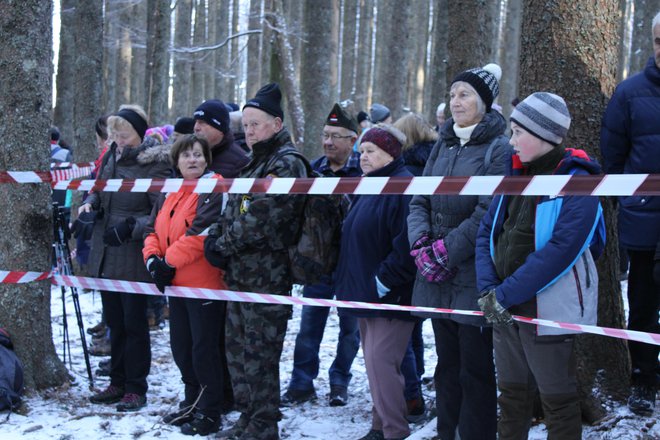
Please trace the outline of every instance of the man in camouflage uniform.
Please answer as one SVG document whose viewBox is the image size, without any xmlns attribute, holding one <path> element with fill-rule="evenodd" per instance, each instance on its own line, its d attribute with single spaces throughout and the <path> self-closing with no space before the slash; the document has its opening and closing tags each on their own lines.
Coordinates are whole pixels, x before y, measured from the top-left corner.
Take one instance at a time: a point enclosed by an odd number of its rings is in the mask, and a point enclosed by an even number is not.
<svg viewBox="0 0 660 440">
<path fill-rule="evenodd" d="M 304 197 L 282 194 L 232 194 L 219 221 L 211 230 L 205 244 L 205 254 L 211 263 L 224 269 L 226 282 L 231 290 L 290 295 L 292 283 L 288 263 L 288 247 L 300 226 Z M 279 362 L 288 320 L 291 315 L 291 307 L 283 305 L 229 302 L 227 308 L 226 336 L 228 365 L 234 391 L 235 407 L 242 414 L 233 428 L 218 433 L 220 438 L 239 438 L 243 440 L 279 440 L 277 423 L 281 416 L 279 409 L 280 384 L 279 377 Z M 288 134 L 282 123 L 281 93 L 277 84 L 267 84 L 243 107 L 243 122 L 247 144 L 252 151 L 251 161 L 241 172 L 240 177 L 249 178 L 306 177 L 306 166 L 299 157 L 283 152 L 295 150 Z"/>
</svg>

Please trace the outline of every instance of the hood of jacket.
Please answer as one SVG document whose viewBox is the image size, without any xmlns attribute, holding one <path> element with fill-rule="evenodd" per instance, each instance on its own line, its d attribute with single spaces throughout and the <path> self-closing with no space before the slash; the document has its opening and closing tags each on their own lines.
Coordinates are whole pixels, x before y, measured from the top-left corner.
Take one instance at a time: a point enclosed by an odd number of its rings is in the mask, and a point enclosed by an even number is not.
<svg viewBox="0 0 660 440">
<path fill-rule="evenodd" d="M 158 162 L 168 162 L 170 156 L 171 144 L 159 144 L 156 139 L 146 136 L 143 142 L 138 148 L 128 150 L 131 156 L 134 154 L 138 163 L 145 165 Z"/>
</svg>

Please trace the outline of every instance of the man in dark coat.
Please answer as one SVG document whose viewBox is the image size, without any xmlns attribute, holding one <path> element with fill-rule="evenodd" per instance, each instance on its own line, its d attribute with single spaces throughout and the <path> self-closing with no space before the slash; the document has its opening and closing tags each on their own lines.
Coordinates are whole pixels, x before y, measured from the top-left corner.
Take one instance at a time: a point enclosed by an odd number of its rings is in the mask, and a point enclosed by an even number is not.
<svg viewBox="0 0 660 440">
<path fill-rule="evenodd" d="M 237 177 L 240 171 L 249 161 L 245 152 L 234 140 L 234 136 L 230 126 L 229 112 L 225 104 L 221 100 L 211 99 L 205 101 L 198 106 L 193 115 L 195 120 L 194 133 L 208 142 L 211 147 L 212 161 L 209 165 L 209 169 L 221 175 L 225 178 L 232 178 Z"/>
<path fill-rule="evenodd" d="M 603 156 L 605 172 L 609 174 L 660 174 L 660 168 L 660 81 L 660 12 L 652 22 L 654 54 L 649 60 L 644 70 L 622 82 L 616 89 L 609 103 L 602 122 L 600 147 Z M 653 280 L 654 250 L 660 238 L 660 197 L 638 196 L 619 197 L 619 238 L 621 246 L 626 249 L 630 260 L 628 280 L 628 296 L 629 308 L 628 329 L 659 334 L 660 285 Z M 646 415 L 653 412 L 660 368 L 658 362 L 659 346 L 630 341 L 629 348 L 633 368 L 632 383 L 632 393 L 627 404 L 634 413 Z"/>
</svg>

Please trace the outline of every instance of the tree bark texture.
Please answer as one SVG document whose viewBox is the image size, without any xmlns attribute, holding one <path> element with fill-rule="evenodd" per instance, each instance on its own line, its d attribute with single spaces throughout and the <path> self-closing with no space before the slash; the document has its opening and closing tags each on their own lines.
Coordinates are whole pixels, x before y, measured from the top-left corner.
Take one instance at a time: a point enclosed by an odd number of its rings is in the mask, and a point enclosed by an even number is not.
<svg viewBox="0 0 660 440">
<path fill-rule="evenodd" d="M 356 89 L 354 95 L 355 107 L 358 111 L 363 110 L 367 110 L 371 97 L 372 55 L 373 48 L 372 39 L 374 28 L 373 18 L 374 16 L 374 0 L 359 0 L 359 25 L 356 61 Z"/>
<path fill-rule="evenodd" d="M 248 99 L 254 96 L 262 84 L 261 74 L 262 54 L 265 49 L 263 40 L 264 34 L 254 35 L 248 37 L 247 50 L 247 60 L 246 95 Z M 262 28 L 262 6 L 263 0 L 250 0 L 250 5 L 248 21 L 248 29 L 258 29 Z"/>
<path fill-rule="evenodd" d="M 169 53 L 168 49 L 170 37 L 170 25 L 171 15 L 169 3 L 161 0 L 148 0 L 148 7 L 149 17 L 147 21 L 147 62 L 145 74 L 145 84 L 147 101 L 145 107 L 151 125 L 156 126 L 168 123 L 168 97 L 169 75 Z"/>
<path fill-rule="evenodd" d="M 376 53 L 372 103 L 377 102 L 388 107 L 394 120 L 398 119 L 403 113 L 406 96 L 405 86 L 407 77 L 408 47 L 408 40 L 410 36 L 410 22 L 411 8 L 401 8 L 398 3 L 387 0 L 379 0 L 377 4 Z"/>
<path fill-rule="evenodd" d="M 503 45 L 500 51 L 500 57 L 499 64 L 502 68 L 502 77 L 499 83 L 500 88 L 500 92 L 498 100 L 503 109 L 503 113 L 508 120 L 512 110 L 511 102 L 518 94 L 518 65 L 520 53 L 520 40 L 522 9 L 522 0 L 507 0 L 507 10 L 505 18 L 504 33 L 502 40 Z"/>
<path fill-rule="evenodd" d="M 304 124 L 305 141 L 302 151 L 310 157 L 315 157 L 319 155 L 321 145 L 320 136 L 326 118 L 333 105 L 336 96 L 337 80 L 337 66 L 339 23 L 339 0 L 331 0 L 313 1 L 309 0 L 305 3 L 303 27 L 304 39 L 302 50 L 300 88 L 305 119 Z"/>
<path fill-rule="evenodd" d="M 215 84 L 214 88 L 215 96 L 226 102 L 230 102 L 233 100 L 227 96 L 227 83 L 226 79 L 229 72 L 229 58 L 230 44 L 215 51 L 213 55 L 214 65 Z M 229 16 L 230 4 L 229 0 L 214 2 L 211 7 L 215 9 L 214 32 L 215 30 L 215 44 L 224 41 L 229 35 Z"/>
<path fill-rule="evenodd" d="M 191 108 L 194 108 L 205 100 L 211 98 L 206 95 L 205 84 L 205 74 L 206 68 L 204 58 L 208 55 L 202 52 L 193 54 L 192 72 L 190 85 L 191 91 L 191 98 L 192 102 Z M 204 0 L 195 0 L 195 20 L 193 40 L 193 46 L 201 46 L 205 45 L 207 40 L 206 29 L 206 24 L 207 16 Z"/>
<path fill-rule="evenodd" d="M 0 94 L 0 135 L 3 141 L 0 145 L 0 170 L 45 170 L 49 165 L 48 130 L 51 120 L 52 48 L 52 3 L 38 0 L 5 0 L 0 3 Z M 16 353 L 23 363 L 25 384 L 29 390 L 61 385 L 67 378 L 66 369 L 56 354 L 52 340 L 50 304 L 50 282 L 43 281 L 24 284 L 0 284 L 0 321 L 12 336 Z M 52 220 L 50 209 L 50 187 L 46 184 L 26 184 L 18 185 L 2 184 L 0 188 L 0 201 L 3 207 L 0 216 L 4 231 L 0 239 L 0 269 L 7 270 L 49 271 L 51 260 Z"/>
<path fill-rule="evenodd" d="M 500 15 L 492 16 L 493 8 L 487 7 L 489 2 L 482 0 L 447 0 L 448 12 L 447 67 L 447 80 L 449 85 L 457 74 L 469 68 L 483 66 L 488 63 L 494 61 L 493 44 L 495 23 Z"/>
<path fill-rule="evenodd" d="M 119 18 L 120 13 L 117 5 L 107 1 L 103 27 L 104 31 L 103 40 L 103 78 L 102 101 L 102 107 L 108 114 L 117 108 L 117 101 L 116 97 L 118 88 L 117 85 L 118 43 L 118 36 L 120 23 Z M 133 93 L 131 88 L 128 93 Z"/>
<path fill-rule="evenodd" d="M 304 141 L 305 119 L 300 92 L 296 78 L 296 73 L 293 63 L 292 53 L 287 32 L 287 25 L 283 13 L 282 0 L 272 0 L 273 13 L 266 15 L 266 20 L 275 34 L 275 45 L 277 49 L 277 57 L 280 74 L 282 78 L 282 91 L 285 98 L 291 121 L 285 124 L 289 127 L 294 145 L 302 145 Z"/>
<path fill-rule="evenodd" d="M 341 45 L 341 74 L 339 100 L 350 99 L 354 101 L 356 64 L 358 49 L 356 45 L 356 35 L 358 27 L 358 0 L 343 0 L 343 9 Z"/>
<path fill-rule="evenodd" d="M 428 47 L 429 29 L 429 0 L 416 0 L 412 4 L 412 12 L 410 18 L 410 30 L 411 38 L 408 39 L 408 47 L 406 51 L 409 55 L 408 59 L 407 84 L 407 95 L 405 99 L 405 105 L 410 111 L 417 112 L 423 111 L 424 99 L 424 88 L 426 72 L 426 63 Z"/>
<path fill-rule="evenodd" d="M 73 121 L 74 85 L 74 52 L 75 48 L 74 29 L 75 24 L 74 20 L 75 6 L 77 2 L 73 0 L 62 0 L 60 4 L 60 31 L 57 74 L 56 79 L 56 104 L 53 113 L 53 122 L 59 129 L 61 134 L 61 138 L 71 142 L 74 138 Z"/>
<path fill-rule="evenodd" d="M 75 9 L 75 49 L 75 93 L 73 118 L 74 124 L 74 144 L 76 148 L 76 161 L 91 161 L 97 158 L 98 154 L 95 141 L 95 123 L 101 112 L 102 96 L 102 55 L 103 29 L 102 0 L 93 0 L 78 3 Z"/>
<path fill-rule="evenodd" d="M 448 0 L 433 0 L 433 19 L 432 36 L 431 63 L 426 82 L 428 88 L 430 88 L 429 97 L 430 102 L 428 114 L 429 119 L 435 126 L 435 117 L 437 106 L 441 103 L 446 101 L 447 89 L 447 40 L 449 35 L 447 9 L 448 11 Z"/>
<path fill-rule="evenodd" d="M 133 79 L 131 76 L 131 67 L 133 60 L 133 51 L 132 42 L 134 30 L 127 26 L 116 25 L 117 62 L 115 88 L 115 102 L 119 104 L 131 102 L 131 83 Z M 119 23 L 131 23 L 132 8 L 124 6 L 117 13 L 119 16 Z M 135 78 L 135 81 L 142 81 L 142 78 Z"/>
<path fill-rule="evenodd" d="M 609 98 L 616 84 L 618 45 L 620 41 L 620 8 L 617 0 L 600 0 L 588 3 L 563 0 L 548 2 L 539 0 L 526 2 L 523 11 L 519 84 L 521 99 L 536 91 L 552 91 L 565 99 L 572 117 L 571 127 L 563 145 L 584 149 L 593 157 L 599 158 L 599 137 L 601 118 Z M 603 384 L 608 395 L 624 396 L 627 392 L 630 365 L 625 341 L 604 337 L 579 336 L 577 351 L 580 371 L 579 380 L 584 395 L 590 395 L 596 371 L 604 370 Z M 607 227 L 607 249 L 599 261 L 599 326 L 623 327 L 623 312 L 618 274 L 618 252 L 615 209 L 611 199 L 603 202 Z"/>
<path fill-rule="evenodd" d="M 144 107 L 147 100 L 145 88 L 146 54 L 146 21 L 148 16 L 147 5 L 147 1 L 141 0 L 131 6 L 132 11 L 131 20 L 128 24 L 132 30 L 132 60 L 130 68 L 131 76 L 131 94 L 130 103 L 138 104 Z M 116 107 L 122 104 L 126 104 L 126 102 L 116 102 Z M 111 112 L 116 111 L 116 108 L 110 108 Z"/>
<path fill-rule="evenodd" d="M 240 83 L 238 76 L 240 74 L 239 49 L 242 43 L 237 39 L 233 39 L 231 43 L 230 57 L 233 75 L 231 75 L 228 81 L 228 99 L 234 102 L 238 102 L 245 99 L 245 95 L 239 92 L 238 84 Z M 231 24 L 232 33 L 238 32 L 239 28 L 239 0 L 232 0 L 232 11 Z"/>
<path fill-rule="evenodd" d="M 183 116 L 191 116 L 193 109 L 190 100 L 191 56 L 192 55 L 173 51 L 172 55 L 174 63 L 173 68 L 173 96 L 171 116 L 171 121 L 176 121 L 176 118 Z M 178 0 L 175 10 L 174 46 L 178 48 L 191 46 L 192 0 Z"/>
<path fill-rule="evenodd" d="M 632 34 L 631 55 L 631 61 L 629 71 L 629 75 L 639 72 L 644 68 L 649 58 L 653 53 L 652 21 L 654 17 L 660 10 L 660 0 L 634 0 L 634 13 Z"/>
</svg>

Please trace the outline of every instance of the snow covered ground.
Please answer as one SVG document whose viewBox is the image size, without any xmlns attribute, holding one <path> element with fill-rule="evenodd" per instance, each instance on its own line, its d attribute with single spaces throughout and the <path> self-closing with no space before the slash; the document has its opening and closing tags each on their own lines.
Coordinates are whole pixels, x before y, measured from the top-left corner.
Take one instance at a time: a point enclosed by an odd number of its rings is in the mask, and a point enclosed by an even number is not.
<svg viewBox="0 0 660 440">
<path fill-rule="evenodd" d="M 26 397 L 21 414 L 12 414 L 6 422 L 6 414 L 0 414 L 0 439 L 70 440 L 109 439 L 182 439 L 190 437 L 180 434 L 179 429 L 161 423 L 161 417 L 173 409 L 181 398 L 182 387 L 178 371 L 172 359 L 169 344 L 169 327 L 151 333 L 152 339 L 153 362 L 149 379 L 148 406 L 138 413 L 118 414 L 112 406 L 91 405 L 87 400 L 90 395 L 81 346 L 70 294 L 67 294 L 67 310 L 72 359 L 71 365 L 66 362 L 74 382 L 66 386 Z M 281 439 L 358 439 L 369 431 L 371 403 L 363 360 L 360 352 L 353 366 L 353 377 L 349 392 L 349 404 L 344 407 L 329 407 L 325 398 L 329 390 L 327 372 L 335 351 L 338 326 L 336 311 L 332 310 L 321 349 L 322 364 L 320 377 L 316 381 L 318 401 L 283 410 L 284 417 L 280 424 Z M 609 403 L 609 419 L 598 426 L 584 428 L 583 439 L 612 439 L 623 440 L 660 439 L 660 409 L 656 408 L 652 418 L 640 418 L 630 413 L 625 406 Z M 291 371 L 294 343 L 300 320 L 300 308 L 296 307 L 289 325 L 280 366 L 282 390 L 286 389 Z M 80 293 L 80 302 L 86 329 L 99 321 L 101 301 L 98 294 Z M 53 339 L 58 353 L 62 353 L 62 306 L 60 289 L 53 288 L 52 311 Z M 436 360 L 431 326 L 427 320 L 424 330 L 426 345 L 426 375 L 431 377 Z M 435 433 L 435 421 L 431 419 L 427 424 L 410 425 L 414 432 L 409 439 L 430 439 Z M 542 439 L 547 437 L 542 424 L 533 428 L 530 439 Z M 101 389 L 109 383 L 106 377 L 95 377 L 95 385 Z M 223 423 L 228 426 L 238 417 L 238 413 L 230 413 Z M 425 389 L 427 403 L 434 400 L 434 391 Z M 102 358 L 92 357 L 94 371 Z"/>
</svg>

